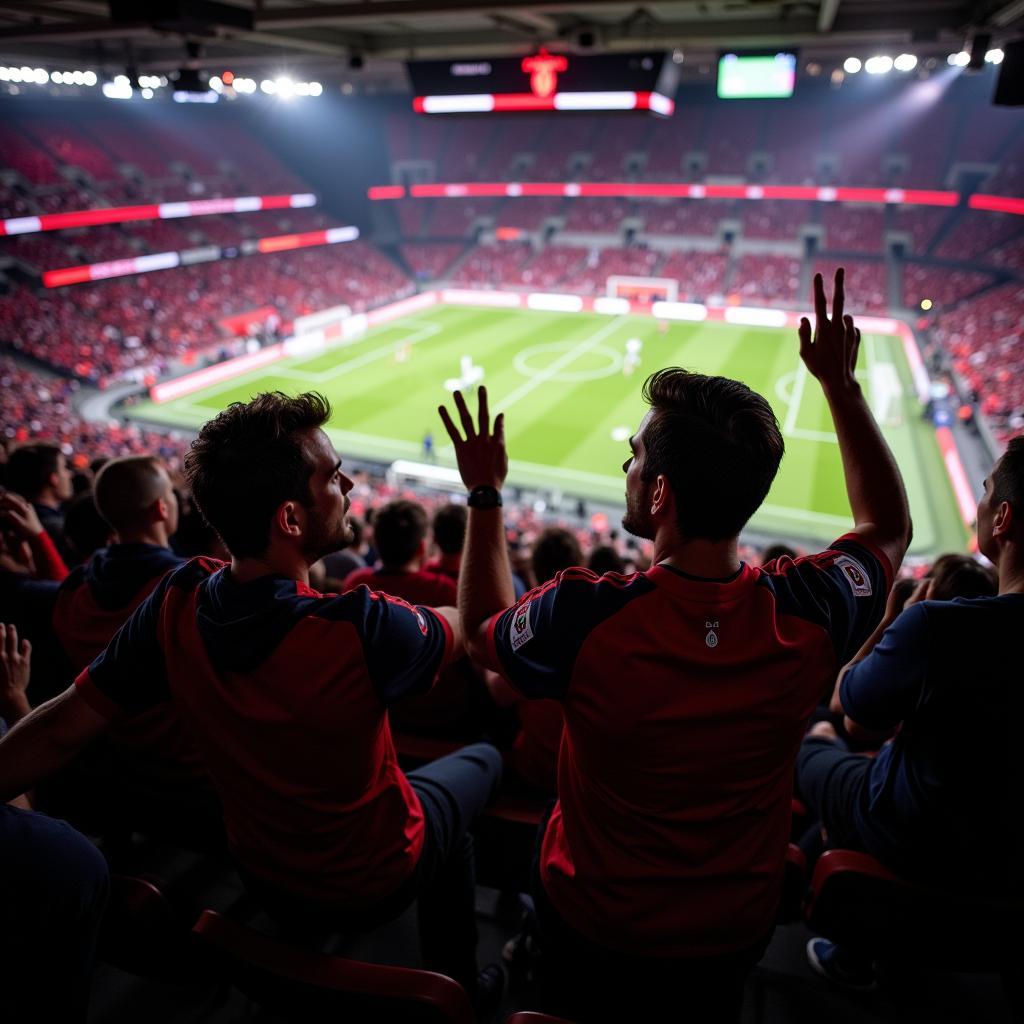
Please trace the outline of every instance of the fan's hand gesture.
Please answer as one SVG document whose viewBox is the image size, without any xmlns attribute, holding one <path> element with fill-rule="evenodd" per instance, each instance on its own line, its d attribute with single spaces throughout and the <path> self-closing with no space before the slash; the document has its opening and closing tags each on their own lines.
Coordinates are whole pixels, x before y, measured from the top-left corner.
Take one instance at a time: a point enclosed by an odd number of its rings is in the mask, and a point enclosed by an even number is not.
<svg viewBox="0 0 1024 1024">
<path fill-rule="evenodd" d="M 0 494 L 0 519 L 21 536 L 25 538 L 35 537 L 43 533 L 43 527 L 34 506 L 16 492 L 7 491 Z"/>
<path fill-rule="evenodd" d="M 505 446 L 504 425 L 504 414 L 500 414 L 495 418 L 492 433 L 486 388 L 482 386 L 478 390 L 478 417 L 475 425 L 461 391 L 454 391 L 454 402 L 461 422 L 462 432 L 457 428 L 445 406 L 440 406 L 438 411 L 455 449 L 458 467 L 464 483 L 469 490 L 479 486 L 490 486 L 500 489 L 508 473 L 508 459 Z"/>
<path fill-rule="evenodd" d="M 844 315 L 844 270 L 840 267 L 835 274 L 832 317 L 828 318 L 828 310 L 822 275 L 814 274 L 813 295 L 815 315 L 815 324 L 812 335 L 811 324 L 806 317 L 802 318 L 799 327 L 800 355 L 807 368 L 826 390 L 849 390 L 857 387 L 855 371 L 861 335 L 850 315 Z"/>
<path fill-rule="evenodd" d="M 26 638 L 19 641 L 17 629 L 13 624 L 0 623 L 0 713 L 11 726 L 30 710 L 26 696 L 30 676 L 31 644 Z"/>
</svg>

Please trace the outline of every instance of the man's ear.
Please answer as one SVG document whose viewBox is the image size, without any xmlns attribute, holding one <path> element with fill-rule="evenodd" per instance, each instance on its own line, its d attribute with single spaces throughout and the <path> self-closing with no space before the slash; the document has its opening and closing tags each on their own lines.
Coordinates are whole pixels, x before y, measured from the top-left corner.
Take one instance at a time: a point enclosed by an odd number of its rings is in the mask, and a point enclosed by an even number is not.
<svg viewBox="0 0 1024 1024">
<path fill-rule="evenodd" d="M 297 538 L 302 534 L 304 527 L 303 509 L 297 501 L 286 501 L 279 506 L 274 516 L 273 523 L 279 533 L 285 536 Z"/>
<path fill-rule="evenodd" d="M 1015 525 L 1013 506 L 1007 501 L 1002 501 L 999 506 L 993 518 L 992 533 L 993 537 L 1007 537 L 1013 532 Z"/>
<path fill-rule="evenodd" d="M 665 474 L 659 474 L 656 478 L 652 496 L 651 514 L 655 515 L 674 511 L 674 496 L 670 485 Z"/>
</svg>

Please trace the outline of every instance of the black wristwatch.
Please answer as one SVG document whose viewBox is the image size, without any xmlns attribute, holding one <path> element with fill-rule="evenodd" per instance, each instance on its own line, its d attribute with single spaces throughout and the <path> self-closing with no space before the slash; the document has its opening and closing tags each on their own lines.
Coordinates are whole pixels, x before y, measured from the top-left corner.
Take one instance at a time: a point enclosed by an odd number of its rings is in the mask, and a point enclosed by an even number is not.
<svg viewBox="0 0 1024 1024">
<path fill-rule="evenodd" d="M 489 485 L 481 485 L 473 488 L 469 493 L 467 500 L 467 507 L 481 510 L 489 510 L 503 506 L 502 497 L 498 489 Z"/>
</svg>

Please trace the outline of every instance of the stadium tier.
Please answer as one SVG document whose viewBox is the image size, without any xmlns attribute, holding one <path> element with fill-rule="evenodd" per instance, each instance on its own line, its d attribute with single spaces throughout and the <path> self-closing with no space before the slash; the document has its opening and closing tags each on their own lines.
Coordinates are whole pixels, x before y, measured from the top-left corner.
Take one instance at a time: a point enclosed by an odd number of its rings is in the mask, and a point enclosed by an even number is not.
<svg viewBox="0 0 1024 1024">
<path fill-rule="evenodd" d="M 575 1 L 472 9 L 461 3 L 182 3 L 0 5 L 0 1018 L 28 1022 L 567 1024 L 1016 1021 L 1022 1004 L 1015 690 L 1024 570 L 1024 120 L 1015 108 L 1024 54 L 1022 4 L 690 3 L 622 7 Z"/>
</svg>

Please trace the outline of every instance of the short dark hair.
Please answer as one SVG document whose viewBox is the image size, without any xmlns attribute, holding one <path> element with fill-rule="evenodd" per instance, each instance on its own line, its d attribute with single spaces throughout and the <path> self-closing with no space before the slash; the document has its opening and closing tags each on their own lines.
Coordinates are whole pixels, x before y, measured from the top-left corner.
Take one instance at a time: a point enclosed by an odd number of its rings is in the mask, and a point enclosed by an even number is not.
<svg viewBox="0 0 1024 1024">
<path fill-rule="evenodd" d="M 451 555 L 461 553 L 465 536 L 467 520 L 467 508 L 463 505 L 450 503 L 442 506 L 435 512 L 432 523 L 432 528 L 434 539 L 437 545 L 444 554 Z"/>
<path fill-rule="evenodd" d="M 107 461 L 97 474 L 94 490 L 95 505 L 103 519 L 116 531 L 124 531 L 144 525 L 145 513 L 162 494 L 166 488 L 167 478 L 161 462 L 156 456 L 143 455 L 118 458 Z"/>
<path fill-rule="evenodd" d="M 38 443 L 17 447 L 9 456 L 6 469 L 7 487 L 31 501 L 35 499 L 49 483 L 50 477 L 57 472 L 60 458 L 63 454 L 62 450 L 54 445 Z"/>
<path fill-rule="evenodd" d="M 279 391 L 260 394 L 247 403 L 234 402 L 203 426 L 184 459 L 185 470 L 197 507 L 234 557 L 249 557 L 263 554 L 269 545 L 271 521 L 276 509 L 285 501 L 296 500 L 308 507 L 313 502 L 309 484 L 314 467 L 298 434 L 320 427 L 330 419 L 331 407 L 326 397 L 314 391 L 291 397 Z"/>
<path fill-rule="evenodd" d="M 775 413 L 765 398 L 737 380 L 716 376 L 708 376 L 673 367 L 654 372 L 643 385 L 643 396 L 654 412 L 646 427 L 641 478 L 647 483 L 664 473 L 676 498 L 678 528 L 683 537 L 721 540 L 736 536 L 766 497 L 784 452 L 784 442 Z"/>
<path fill-rule="evenodd" d="M 1019 436 L 1010 440 L 1005 451 L 991 474 L 992 486 L 992 504 L 995 506 L 1005 501 L 1011 505 L 1017 515 L 1024 515 L 1024 436 Z"/>
<path fill-rule="evenodd" d="M 934 563 L 929 574 L 932 580 L 931 590 L 928 597 L 935 600 L 952 600 L 957 597 L 968 598 L 995 596 L 998 591 L 998 579 L 994 572 L 968 555 L 955 553 L 941 556 Z"/>
<path fill-rule="evenodd" d="M 594 548 L 591 552 L 587 562 L 587 568 L 598 575 L 603 575 L 609 572 L 622 574 L 625 569 L 625 562 L 612 545 L 602 545 Z"/>
<path fill-rule="evenodd" d="M 550 581 L 559 571 L 570 567 L 581 566 L 583 562 L 582 550 L 576 537 L 569 530 L 559 527 L 548 527 L 539 536 L 534 544 L 531 556 L 531 561 L 537 585 Z"/>
<path fill-rule="evenodd" d="M 384 567 L 400 567 L 406 565 L 414 556 L 427 535 L 428 525 L 427 514 L 423 506 L 414 501 L 402 499 L 388 503 L 377 511 L 373 523 L 375 544 Z"/>
<path fill-rule="evenodd" d="M 97 550 L 108 544 L 113 527 L 103 516 L 95 503 L 93 493 L 82 493 L 73 498 L 68 507 L 64 522 L 64 540 L 74 563 L 84 562 Z"/>
</svg>

